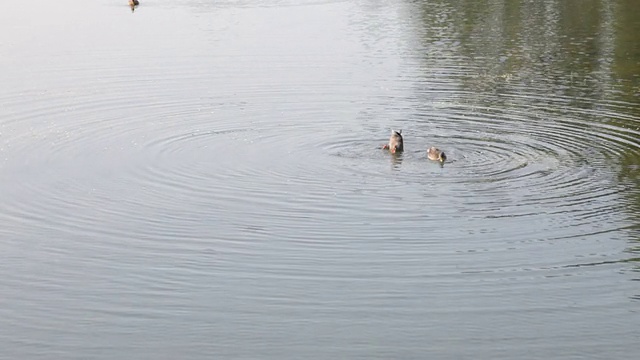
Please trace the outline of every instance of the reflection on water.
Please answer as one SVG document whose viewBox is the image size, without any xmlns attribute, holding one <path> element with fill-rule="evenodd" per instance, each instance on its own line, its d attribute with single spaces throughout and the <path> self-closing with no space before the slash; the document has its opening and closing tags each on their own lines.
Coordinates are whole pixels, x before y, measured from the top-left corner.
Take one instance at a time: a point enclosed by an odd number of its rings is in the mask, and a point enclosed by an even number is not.
<svg viewBox="0 0 640 360">
<path fill-rule="evenodd" d="M 421 358 L 428 352 L 439 358 L 633 357 L 636 346 L 640 225 L 640 78 L 639 3 L 627 1 L 313 1 L 146 1 L 132 14 L 124 1 L 77 4 L 17 4 L 0 15 L 0 83 L 0 254 L 1 326 L 0 347 L 8 358 L 210 358 L 213 353 L 222 358 Z M 404 151 L 395 155 L 381 149 L 391 129 L 403 129 Z M 426 157 L 431 145 L 447 152 L 445 166 Z"/>
</svg>

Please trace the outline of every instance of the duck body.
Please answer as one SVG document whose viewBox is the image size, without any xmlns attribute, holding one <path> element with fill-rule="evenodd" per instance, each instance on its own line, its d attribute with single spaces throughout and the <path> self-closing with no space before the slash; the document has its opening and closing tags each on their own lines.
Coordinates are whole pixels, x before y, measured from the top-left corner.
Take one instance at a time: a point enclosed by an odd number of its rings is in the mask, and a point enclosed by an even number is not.
<svg viewBox="0 0 640 360">
<path fill-rule="evenodd" d="M 427 151 L 428 160 L 439 161 L 443 164 L 446 159 L 446 156 L 444 152 L 440 150 L 435 147 L 430 147 Z"/>
<path fill-rule="evenodd" d="M 402 152 L 403 150 L 403 138 L 401 134 L 401 130 L 397 131 L 393 130 L 389 140 L 389 143 L 383 146 L 383 149 L 387 149 L 392 153 Z"/>
</svg>

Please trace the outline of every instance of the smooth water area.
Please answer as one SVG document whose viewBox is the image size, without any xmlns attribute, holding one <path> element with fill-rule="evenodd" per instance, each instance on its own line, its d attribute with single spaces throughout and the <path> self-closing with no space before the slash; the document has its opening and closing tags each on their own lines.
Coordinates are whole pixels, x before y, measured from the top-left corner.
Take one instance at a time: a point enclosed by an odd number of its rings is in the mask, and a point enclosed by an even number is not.
<svg viewBox="0 0 640 360">
<path fill-rule="evenodd" d="M 4 359 L 587 359 L 630 359 L 638 355 L 640 316 L 640 2 L 631 1 L 277 0 L 143 0 L 133 13 L 125 1 L 124 0 L 7 2 L 0 14 L 0 356 Z M 406 151 L 397 157 L 381 149 L 393 129 L 402 129 Z M 443 148 L 449 159 L 442 166 L 425 158 L 428 146 Z"/>
</svg>

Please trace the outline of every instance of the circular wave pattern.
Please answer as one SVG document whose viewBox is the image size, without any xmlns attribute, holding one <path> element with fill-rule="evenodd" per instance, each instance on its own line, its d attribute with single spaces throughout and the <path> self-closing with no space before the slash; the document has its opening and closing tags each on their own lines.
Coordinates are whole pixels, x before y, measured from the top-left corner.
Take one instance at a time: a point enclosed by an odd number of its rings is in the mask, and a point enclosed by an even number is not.
<svg viewBox="0 0 640 360">
<path fill-rule="evenodd" d="M 344 81 L 340 63 L 299 63 L 291 56 L 285 65 L 274 61 L 261 64 L 283 78 L 291 71 L 301 71 L 301 81 L 285 80 L 273 87 L 273 79 L 250 67 L 253 57 L 244 58 L 234 66 L 228 58 L 216 59 L 231 69 L 227 75 L 204 70 L 209 82 L 221 85 L 230 82 L 228 92 L 211 91 L 209 83 L 198 81 L 199 71 L 207 68 L 202 57 L 185 63 L 178 57 L 181 65 L 168 70 L 159 65 L 150 70 L 149 82 L 135 83 L 114 74 L 90 88 L 24 93 L 4 98 L 10 113 L 3 123 L 4 164 L 27 162 L 32 168 L 45 167 L 50 184 L 28 190 L 43 199 L 36 210 L 29 203 L 16 203 L 12 216 L 40 213 L 43 218 L 62 202 L 77 209 L 103 200 L 117 187 L 130 196 L 117 207 L 98 209 L 145 222 L 145 214 L 137 213 L 141 207 L 166 213 L 178 212 L 191 201 L 203 217 L 268 207 L 270 216 L 285 218 L 300 209 L 327 216 L 326 222 L 350 214 L 383 222 L 405 218 L 407 225 L 420 227 L 426 211 L 436 222 L 466 218 L 520 218 L 523 222 L 543 215 L 578 218 L 585 222 L 622 211 L 615 200 L 624 187 L 616 183 L 613 169 L 623 154 L 638 156 L 640 130 L 616 126 L 614 121 L 639 122 L 625 111 L 632 105 L 615 101 L 592 106 L 589 99 L 545 97 L 543 89 L 513 85 L 516 95 L 484 94 L 460 91 L 458 83 L 473 77 L 474 70 L 456 65 L 433 67 L 420 77 L 413 72 L 375 78 L 376 90 Z M 406 152 L 396 158 L 380 149 L 392 124 L 404 129 Z M 425 150 L 435 144 L 449 155 L 443 168 L 427 160 Z M 424 65 L 411 54 L 405 54 L 409 68 L 418 69 Z M 76 205 L 68 196 L 69 189 L 85 194 Z M 88 218 L 83 226 L 89 233 L 97 228 Z M 62 227 L 83 217 L 56 222 Z M 375 27 L 359 31 L 361 37 L 375 31 Z M 231 75 L 252 81 L 233 83 Z M 115 180 L 106 185 L 95 174 Z M 177 76 L 164 78 L 161 73 L 170 71 Z M 513 79 L 499 78 L 496 82 L 507 83 Z M 355 78 L 366 79 L 360 72 Z"/>
</svg>

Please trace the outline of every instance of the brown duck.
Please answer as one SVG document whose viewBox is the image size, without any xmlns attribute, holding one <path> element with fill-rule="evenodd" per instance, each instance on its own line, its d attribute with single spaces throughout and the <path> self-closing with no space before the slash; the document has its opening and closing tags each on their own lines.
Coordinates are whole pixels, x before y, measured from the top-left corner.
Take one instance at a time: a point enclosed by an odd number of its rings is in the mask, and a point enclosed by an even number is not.
<svg viewBox="0 0 640 360">
<path fill-rule="evenodd" d="M 431 160 L 435 161 L 439 161 L 443 164 L 445 162 L 447 158 L 444 152 L 434 147 L 430 147 L 427 151 L 428 159 Z"/>
<path fill-rule="evenodd" d="M 135 7 L 139 5 L 139 1 L 137 0 L 128 0 L 129 5 L 132 11 L 132 13 L 135 9 Z"/>
<path fill-rule="evenodd" d="M 393 130 L 389 140 L 389 143 L 384 145 L 383 148 L 388 150 L 392 153 L 402 152 L 403 150 L 403 138 L 401 134 L 401 130 L 397 131 Z"/>
</svg>

